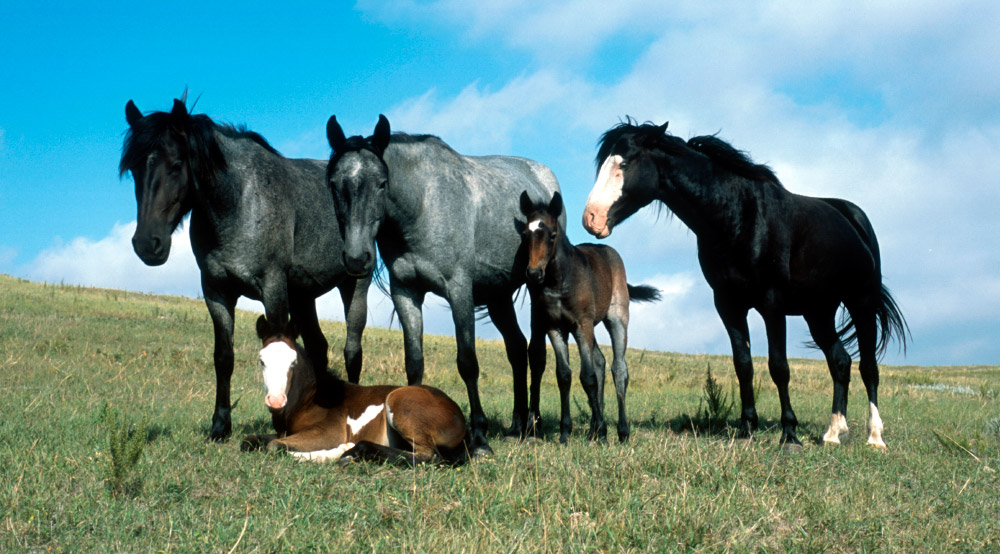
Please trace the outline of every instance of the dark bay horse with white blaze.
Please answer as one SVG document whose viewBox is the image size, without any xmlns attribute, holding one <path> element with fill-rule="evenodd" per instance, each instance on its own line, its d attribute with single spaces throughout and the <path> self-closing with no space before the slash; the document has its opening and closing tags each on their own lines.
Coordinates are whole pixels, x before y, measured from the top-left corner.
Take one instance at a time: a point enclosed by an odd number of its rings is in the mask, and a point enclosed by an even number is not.
<svg viewBox="0 0 1000 554">
<path fill-rule="evenodd" d="M 520 234 L 525 222 L 518 205 L 519 192 L 527 190 L 536 198 L 550 198 L 559 186 L 550 169 L 532 160 L 503 156 L 461 156 L 436 136 L 390 134 L 389 121 L 381 115 L 372 137 L 346 137 L 334 116 L 328 122 L 327 132 L 332 151 L 327 178 L 336 200 L 337 219 L 343 227 L 345 263 L 353 273 L 369 273 L 374 269 L 376 244 L 389 274 L 390 293 L 404 333 L 405 365 L 409 385 L 420 384 L 423 375 L 422 332 L 422 303 L 428 291 L 445 298 L 451 309 L 456 331 L 457 365 L 470 397 L 472 455 L 491 453 L 485 434 L 487 424 L 478 393 L 479 364 L 475 352 L 475 307 L 486 306 L 490 317 L 502 335 L 514 380 L 514 414 L 510 432 L 523 435 L 526 430 L 528 406 L 526 381 L 528 357 L 545 357 L 544 335 L 530 355 L 516 319 L 512 294 L 524 283 L 525 263 Z"/>
<path fill-rule="evenodd" d="M 182 100 L 175 100 L 171 112 L 153 112 L 144 116 L 130 99 L 126 106 L 127 131 L 120 163 L 120 173 L 132 172 L 138 209 L 137 228 L 132 240 L 135 252 L 148 265 L 161 265 L 169 256 L 172 234 L 186 214 L 191 213 L 190 234 L 192 248 L 201 272 L 202 290 L 214 327 L 215 341 L 214 362 L 217 380 L 216 402 L 209 436 L 220 441 L 231 434 L 230 380 L 234 364 L 233 346 L 234 308 L 239 295 L 262 301 L 268 320 L 280 330 L 291 314 L 302 333 L 311 360 L 317 368 L 327 368 L 327 344 L 317 320 L 314 298 L 338 286 L 345 307 L 347 332 L 344 354 L 348 377 L 356 383 L 360 373 L 362 357 L 360 340 L 367 318 L 367 292 L 371 276 L 351 276 L 343 264 L 343 240 L 333 217 L 333 199 L 325 181 L 326 161 L 284 158 L 256 133 L 216 123 L 204 115 L 190 115 Z"/>
<path fill-rule="evenodd" d="M 275 434 L 247 435 L 240 446 L 244 451 L 257 449 L 284 450 L 297 457 L 317 461 L 330 461 L 353 458 L 380 461 L 400 461 L 411 465 L 423 462 L 461 463 L 467 458 L 466 441 L 468 436 L 465 418 L 459 406 L 439 389 L 423 386 L 361 386 L 345 382 L 324 370 L 315 370 L 296 342 L 297 331 L 293 322 L 289 322 L 281 332 L 275 334 L 263 315 L 257 319 L 257 333 L 263 344 L 259 360 L 266 391 L 265 402 L 275 421 L 280 421 L 283 430 Z"/>
<path fill-rule="evenodd" d="M 569 404 L 571 378 L 567 342 L 568 335 L 572 333 L 577 343 L 581 360 L 580 380 L 587 394 L 592 416 L 588 438 L 606 440 L 607 430 L 603 415 L 603 405 L 605 360 L 594 337 L 594 325 L 602 321 L 610 335 L 613 351 L 612 372 L 617 396 L 619 413 L 617 430 L 620 442 L 626 441 L 630 433 L 626 412 L 626 394 L 629 378 L 625 358 L 630 300 L 638 302 L 659 300 L 659 291 L 652 287 L 627 285 L 624 265 L 618 253 L 607 245 L 589 244 L 571 245 L 558 218 L 564 213 L 561 195 L 557 192 L 548 204 L 535 204 L 525 191 L 520 196 L 521 211 L 528 219 L 522 236 L 528 253 L 527 284 L 532 303 L 532 337 L 547 334 L 555 352 L 561 403 L 560 442 L 566 442 L 572 428 Z M 544 358 L 541 366 L 531 365 L 531 386 L 530 417 L 538 418 L 540 383 L 544 366 Z"/>
<path fill-rule="evenodd" d="M 801 444 L 795 433 L 797 421 L 788 396 L 789 369 L 786 357 L 786 315 L 803 315 L 814 341 L 826 357 L 833 382 L 832 419 L 822 441 L 837 445 L 846 429 L 847 395 L 852 359 L 844 345 L 856 343 L 860 358 L 859 367 L 869 400 L 869 445 L 885 449 L 877 396 L 879 378 L 877 361 L 893 336 L 905 350 L 907 329 L 904 318 L 882 280 L 879 246 L 870 222 L 860 207 L 842 199 L 806 197 L 786 191 L 769 167 L 752 163 L 747 155 L 714 136 L 701 136 L 685 141 L 666 132 L 666 125 L 635 124 L 630 120 L 607 131 L 599 142 L 597 179 L 586 206 L 583 222 L 588 231 L 602 239 L 610 234 L 614 226 L 656 199 L 662 202 L 693 231 L 697 238 L 700 267 L 714 293 L 715 305 L 730 338 L 742 402 L 741 434 L 749 437 L 757 426 L 747 315 L 750 308 L 756 309 L 764 319 L 768 341 L 770 374 L 777 387 L 781 406 L 782 444 L 796 448 Z M 839 330 L 836 324 L 836 313 L 842 304 L 848 316 Z"/>
</svg>

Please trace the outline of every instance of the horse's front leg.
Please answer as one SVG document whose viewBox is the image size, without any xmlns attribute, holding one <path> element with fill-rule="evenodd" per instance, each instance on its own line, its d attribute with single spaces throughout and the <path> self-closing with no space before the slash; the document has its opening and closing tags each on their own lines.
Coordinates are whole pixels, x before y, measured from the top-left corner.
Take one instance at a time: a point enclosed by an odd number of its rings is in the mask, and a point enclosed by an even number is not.
<svg viewBox="0 0 1000 554">
<path fill-rule="evenodd" d="M 423 331 L 422 308 L 425 293 L 405 286 L 394 278 L 390 280 L 390 289 L 392 300 L 403 330 L 405 366 L 408 385 L 421 385 L 424 369 L 424 360 L 422 350 L 422 335 Z"/>
<path fill-rule="evenodd" d="M 778 443 L 790 449 L 801 449 L 802 445 L 796 435 L 797 419 L 791 407 L 788 388 L 790 377 L 790 373 L 786 355 L 786 320 L 784 314 L 766 314 L 764 319 L 768 343 L 769 356 L 768 363 L 770 375 L 778 390 L 781 407 L 781 417 L 782 433 Z"/>
<path fill-rule="evenodd" d="M 487 422 L 481 403 L 478 388 L 479 366 L 475 346 L 475 317 L 471 282 L 451 283 L 448 297 L 456 330 L 457 362 L 458 369 L 467 389 L 470 406 L 470 423 L 471 439 L 469 449 L 472 456 L 489 456 L 493 454 L 486 438 Z"/>
<path fill-rule="evenodd" d="M 555 354 L 557 380 L 560 396 L 560 443 L 566 443 L 572 431 L 573 424 L 570 409 L 570 392 L 572 380 L 572 373 L 569 364 L 569 353 L 565 333 L 558 329 L 550 329 L 548 335 Z"/>
<path fill-rule="evenodd" d="M 603 414 L 602 384 L 603 376 L 596 373 L 598 368 L 595 362 L 595 347 L 593 327 L 593 321 L 581 321 L 573 336 L 578 345 L 581 362 L 580 381 L 587 395 L 592 414 L 590 428 L 588 434 L 588 439 L 606 442 L 607 429 Z M 603 370 L 603 363 L 599 369 Z"/>
<path fill-rule="evenodd" d="M 514 402 L 511 425 L 505 433 L 507 436 L 524 437 L 527 430 L 531 428 L 528 412 L 528 396 L 526 383 L 528 362 L 527 351 L 528 346 L 517 322 L 512 300 L 508 298 L 503 298 L 488 304 L 488 312 L 492 321 L 503 337 L 507 358 L 512 370 Z"/>
<path fill-rule="evenodd" d="M 215 406 L 209 435 L 210 439 L 218 441 L 226 439 L 231 433 L 232 428 L 231 421 L 230 385 L 234 363 L 233 336 L 236 295 L 226 294 L 209 284 L 203 277 L 202 282 L 203 294 L 213 324 L 214 334 L 214 354 L 213 359 L 217 382 Z"/>
<path fill-rule="evenodd" d="M 372 277 L 370 273 L 368 276 L 356 279 L 352 278 L 345 278 L 338 287 L 344 304 L 346 328 L 346 337 L 344 349 L 344 356 L 346 372 L 349 382 L 356 384 L 359 382 L 363 359 L 361 341 L 367 321 L 367 295 Z"/>
<path fill-rule="evenodd" d="M 751 354 L 749 332 L 746 320 L 748 309 L 732 306 L 716 293 L 715 301 L 716 307 L 730 339 L 733 356 L 733 361 L 739 384 L 742 409 L 741 417 L 740 436 L 744 438 L 752 438 L 758 424 L 758 418 L 755 406 L 753 386 L 754 372 Z"/>
<path fill-rule="evenodd" d="M 291 317 L 300 333 L 306 353 L 313 365 L 314 371 L 318 373 L 325 371 L 328 366 L 328 359 L 327 355 L 328 343 L 319 324 L 315 304 L 315 299 L 304 295 L 294 294 L 290 291 L 289 301 Z"/>
</svg>

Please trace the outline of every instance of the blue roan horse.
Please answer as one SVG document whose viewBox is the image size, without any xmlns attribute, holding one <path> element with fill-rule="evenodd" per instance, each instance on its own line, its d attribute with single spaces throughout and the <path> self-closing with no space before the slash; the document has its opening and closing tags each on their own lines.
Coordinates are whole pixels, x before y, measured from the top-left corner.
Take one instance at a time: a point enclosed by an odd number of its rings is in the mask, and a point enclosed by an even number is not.
<svg viewBox="0 0 1000 554">
<path fill-rule="evenodd" d="M 715 305 L 730 337 L 742 401 L 742 434 L 749 436 L 757 426 L 747 314 L 752 307 L 763 316 L 768 341 L 770 374 L 778 389 L 781 406 L 781 443 L 794 448 L 801 444 L 795 433 L 797 421 L 788 396 L 789 369 L 786 357 L 786 315 L 803 315 L 815 343 L 825 354 L 833 381 L 832 421 L 822 440 L 836 445 L 847 428 L 846 412 L 851 360 L 843 342 L 856 342 L 860 357 L 859 370 L 869 398 L 869 444 L 884 449 L 882 421 L 877 408 L 878 359 L 893 336 L 905 347 L 906 324 L 895 302 L 882 283 L 879 248 L 873 228 L 863 210 L 842 199 L 805 197 L 786 191 L 769 167 L 752 163 L 746 155 L 714 136 L 695 137 L 686 142 L 666 132 L 666 125 L 636 125 L 629 121 L 612 128 L 601 137 L 597 158 L 598 174 L 582 220 L 588 231 L 601 238 L 608 236 L 613 227 L 647 204 L 659 199 L 696 234 L 701 268 L 714 293 Z M 850 318 L 837 330 L 836 313 L 843 304 Z"/>
<path fill-rule="evenodd" d="M 366 297 L 371 275 L 351 277 L 343 263 L 343 241 L 335 221 L 333 199 L 326 183 L 326 164 L 323 160 L 285 159 L 258 134 L 218 124 L 205 115 L 190 115 L 182 100 L 175 100 L 171 111 L 142 114 L 131 100 L 126 105 L 127 132 L 120 163 L 120 173 L 132 172 L 138 209 L 138 225 L 132 240 L 135 252 L 148 266 L 164 264 L 170 252 L 171 235 L 186 214 L 191 213 L 190 234 L 192 247 L 201 273 L 203 293 L 214 326 L 215 342 L 214 362 L 217 380 L 216 402 L 209 436 L 221 440 L 231 433 L 230 380 L 234 364 L 233 347 L 234 308 L 239 295 L 263 301 L 267 320 L 280 333 L 290 314 L 300 331 L 313 366 L 324 372 L 327 366 L 327 343 L 318 324 L 314 299 L 338 286 L 345 308 L 348 329 L 344 353 L 348 379 L 358 382 L 362 358 L 360 339 L 367 319 Z"/>
<path fill-rule="evenodd" d="M 473 455 L 491 453 L 485 436 L 486 422 L 478 392 L 479 367 L 475 349 L 475 307 L 484 306 L 503 337 L 514 380 L 514 413 L 510 433 L 523 434 L 528 421 L 526 376 L 528 356 L 535 362 L 545 356 L 544 335 L 532 340 L 531 354 L 516 321 L 512 295 L 525 281 L 526 257 L 521 246 L 521 232 L 526 220 L 519 207 L 519 194 L 526 189 L 532 197 L 548 201 L 559 188 L 552 171 L 540 164 L 523 158 L 498 156 L 472 157 L 460 155 L 435 136 L 390 135 L 389 122 L 382 116 L 372 137 L 347 139 L 335 117 L 329 119 L 327 133 L 333 151 L 327 172 L 345 239 L 345 263 L 351 272 L 369 274 L 374 269 L 376 244 L 389 273 L 391 297 L 404 331 L 405 361 L 408 383 L 421 384 L 424 366 L 422 350 L 422 303 L 428 291 L 443 297 L 450 305 L 456 330 L 457 366 L 469 394 L 471 418 L 471 451 Z"/>
</svg>

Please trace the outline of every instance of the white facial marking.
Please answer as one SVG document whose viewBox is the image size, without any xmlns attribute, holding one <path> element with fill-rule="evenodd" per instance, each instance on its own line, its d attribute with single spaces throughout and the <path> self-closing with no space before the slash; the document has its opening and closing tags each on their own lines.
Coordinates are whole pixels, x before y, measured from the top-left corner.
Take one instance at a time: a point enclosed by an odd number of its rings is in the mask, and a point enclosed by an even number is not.
<svg viewBox="0 0 1000 554">
<path fill-rule="evenodd" d="M 322 462 L 339 460 L 346 452 L 355 446 L 355 443 L 348 442 L 332 449 L 306 452 L 300 452 L 288 451 L 292 456 L 300 460 L 306 460 L 323 463 Z"/>
<path fill-rule="evenodd" d="M 384 404 L 382 404 L 369 406 L 356 420 L 352 418 L 348 417 L 347 422 L 352 434 L 357 434 L 362 428 L 373 420 L 381 413 L 384 408 Z"/>
<path fill-rule="evenodd" d="M 541 220 L 534 220 L 529 223 L 527 229 L 533 232 L 538 230 L 541 226 Z"/>
<path fill-rule="evenodd" d="M 592 190 L 588 197 L 587 205 L 593 205 L 608 209 L 622 194 L 624 181 L 621 166 L 623 159 L 620 155 L 611 155 L 603 162 Z"/>
<path fill-rule="evenodd" d="M 872 403 L 869 404 L 870 414 L 869 427 L 870 435 L 867 443 L 880 449 L 888 448 L 882 438 L 883 424 L 876 406 Z"/>
<path fill-rule="evenodd" d="M 275 341 L 263 348 L 260 352 L 260 359 L 265 387 L 268 394 L 275 396 L 287 394 L 289 385 L 289 370 L 292 364 L 297 358 L 297 351 L 282 341 Z"/>
</svg>

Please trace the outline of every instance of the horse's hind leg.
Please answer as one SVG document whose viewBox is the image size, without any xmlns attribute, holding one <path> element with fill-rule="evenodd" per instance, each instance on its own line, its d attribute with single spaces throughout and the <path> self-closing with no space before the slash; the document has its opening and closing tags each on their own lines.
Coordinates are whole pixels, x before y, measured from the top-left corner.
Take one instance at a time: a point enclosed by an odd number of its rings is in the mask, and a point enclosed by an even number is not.
<svg viewBox="0 0 1000 554">
<path fill-rule="evenodd" d="M 225 440 L 231 433 L 230 383 L 234 364 L 233 340 L 235 297 L 218 291 L 202 280 L 204 298 L 212 320 L 214 332 L 214 365 L 217 379 L 216 400 L 209 436 L 212 440 Z"/>
<path fill-rule="evenodd" d="M 796 435 L 797 419 L 791 407 L 788 388 L 790 377 L 790 373 L 786 355 L 786 320 L 784 314 L 766 314 L 764 319 L 768 343 L 769 356 L 768 363 L 769 372 L 778 390 L 781 409 L 781 418 L 782 432 L 779 443 L 788 448 L 801 448 L 801 443 Z"/>
<path fill-rule="evenodd" d="M 572 431 L 573 425 L 570 410 L 570 400 L 569 396 L 572 382 L 572 372 L 568 362 L 569 354 L 565 334 L 555 328 L 547 333 L 552 344 L 555 356 L 557 381 L 560 394 L 560 443 L 566 443 Z"/>
<path fill-rule="evenodd" d="M 874 311 L 853 310 L 851 313 L 857 335 L 859 355 L 859 369 L 869 400 L 869 433 L 868 444 L 880 449 L 885 449 L 886 445 L 882 438 L 883 424 L 878 408 L 878 396 L 879 374 L 877 359 L 877 336 L 876 317 Z"/>
<path fill-rule="evenodd" d="M 345 278 L 338 286 L 344 307 L 346 326 L 346 336 L 344 350 L 345 369 L 349 382 L 356 384 L 359 382 L 363 359 L 361 341 L 367 320 L 367 293 L 373 276 L 369 275 L 359 279 Z"/>
<path fill-rule="evenodd" d="M 509 436 L 523 437 L 529 426 L 528 413 L 528 396 L 526 383 L 528 362 L 527 351 L 527 343 L 518 325 L 512 301 L 507 297 L 488 304 L 488 312 L 492 321 L 503 337 L 507 358 L 512 370 L 513 380 L 514 405 L 512 415 L 512 422 L 505 434 Z"/>
<path fill-rule="evenodd" d="M 424 456 L 418 456 L 413 452 L 408 451 L 367 441 L 360 441 L 351 448 L 345 451 L 340 458 L 341 463 L 348 463 L 355 460 L 408 466 L 412 467 L 420 463 L 432 461 L 434 455 Z"/>
<path fill-rule="evenodd" d="M 627 312 L 624 322 L 618 314 L 610 315 L 604 322 L 612 340 L 613 356 L 611 370 L 615 386 L 618 405 L 618 424 L 617 429 L 620 442 L 626 442 L 630 435 L 630 427 L 627 419 L 626 406 L 626 394 L 629 381 L 628 369 L 625 360 L 625 354 L 627 343 Z"/>
<path fill-rule="evenodd" d="M 833 391 L 832 412 L 830 424 L 822 439 L 825 444 L 839 444 L 845 439 L 848 432 L 846 413 L 850 375 L 851 359 L 837 333 L 835 323 L 835 309 L 819 314 L 806 314 L 805 319 L 809 327 L 815 343 L 825 355 L 833 383 Z"/>
</svg>

